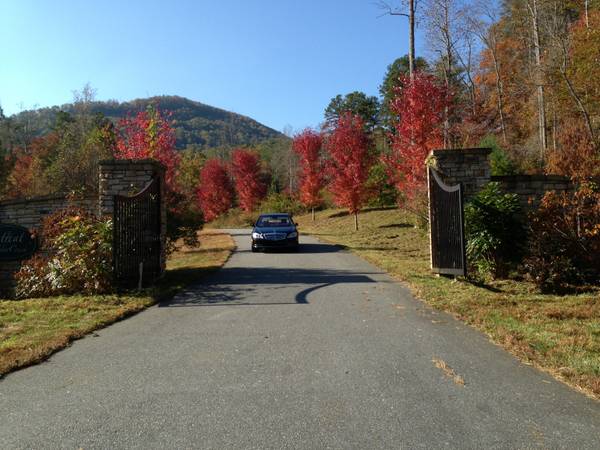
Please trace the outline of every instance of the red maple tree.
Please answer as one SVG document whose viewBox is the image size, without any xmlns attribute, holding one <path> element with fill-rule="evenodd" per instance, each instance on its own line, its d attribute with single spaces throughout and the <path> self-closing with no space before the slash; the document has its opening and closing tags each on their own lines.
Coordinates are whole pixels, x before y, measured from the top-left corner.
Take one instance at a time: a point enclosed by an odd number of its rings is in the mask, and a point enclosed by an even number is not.
<svg viewBox="0 0 600 450">
<path fill-rule="evenodd" d="M 228 173 L 227 167 L 224 163 L 217 159 L 211 159 L 206 161 L 200 172 L 200 180 L 197 192 L 199 205 L 206 221 L 212 221 L 230 209 L 233 205 L 234 193 L 234 188 Z"/>
<path fill-rule="evenodd" d="M 235 188 L 238 198 L 239 205 L 241 209 L 247 212 L 253 211 L 260 201 L 265 197 L 267 189 L 265 184 L 261 179 L 260 159 L 256 152 L 239 148 L 232 151 L 232 160 L 231 164 L 233 176 L 235 181 Z"/>
<path fill-rule="evenodd" d="M 293 150 L 299 156 L 300 168 L 300 200 L 303 205 L 312 209 L 312 218 L 314 222 L 314 209 L 322 204 L 321 190 L 324 186 L 325 179 L 323 171 L 323 165 L 320 157 L 320 153 L 322 145 L 322 138 L 320 134 L 308 128 L 295 136 L 293 140 Z"/>
<path fill-rule="evenodd" d="M 349 212 L 355 216 L 355 230 L 358 230 L 358 214 L 369 194 L 366 184 L 373 161 L 372 155 L 370 151 L 371 140 L 364 130 L 364 123 L 360 116 L 345 113 L 340 118 L 335 128 L 325 141 L 325 148 L 329 156 L 327 169 L 330 177 L 329 189 L 333 195 L 336 205 L 348 208 Z"/>
<path fill-rule="evenodd" d="M 166 167 L 165 179 L 168 190 L 177 192 L 177 173 L 180 160 L 180 156 L 175 149 L 175 133 L 169 122 L 157 108 L 152 107 L 147 110 L 140 112 L 135 117 L 126 117 L 119 122 L 120 132 L 117 141 L 115 155 L 116 159 L 156 159 Z"/>
<path fill-rule="evenodd" d="M 392 147 L 391 152 L 382 158 L 388 169 L 390 177 L 400 192 L 404 194 L 406 198 L 412 199 L 424 189 L 426 181 L 425 161 L 430 151 L 443 146 L 443 133 L 444 111 L 448 98 L 445 88 L 438 84 L 434 76 L 423 73 L 417 73 L 412 80 L 407 76 L 403 80 L 395 98 L 391 104 L 392 111 L 400 118 L 395 128 L 397 133 L 391 135 Z"/>
</svg>

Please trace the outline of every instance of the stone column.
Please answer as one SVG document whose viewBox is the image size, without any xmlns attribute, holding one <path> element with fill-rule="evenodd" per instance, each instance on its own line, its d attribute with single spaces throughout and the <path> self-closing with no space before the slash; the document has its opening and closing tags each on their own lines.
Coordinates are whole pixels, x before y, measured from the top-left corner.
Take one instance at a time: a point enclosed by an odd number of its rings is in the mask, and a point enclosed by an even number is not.
<svg viewBox="0 0 600 450">
<path fill-rule="evenodd" d="M 103 216 L 112 216 L 114 207 L 114 195 L 121 195 L 127 196 L 136 194 L 150 183 L 155 177 L 160 177 L 161 199 L 161 264 L 163 273 L 166 267 L 166 213 L 165 190 L 165 166 L 155 160 L 109 160 L 100 162 L 99 171 L 98 215 Z"/>
<path fill-rule="evenodd" d="M 486 184 L 491 180 L 491 170 L 489 160 L 490 148 L 471 148 L 469 149 L 447 149 L 433 150 L 430 154 L 428 160 L 431 165 L 442 175 L 445 183 L 452 185 L 462 183 L 463 185 L 465 199 L 468 199 L 479 191 Z"/>
</svg>

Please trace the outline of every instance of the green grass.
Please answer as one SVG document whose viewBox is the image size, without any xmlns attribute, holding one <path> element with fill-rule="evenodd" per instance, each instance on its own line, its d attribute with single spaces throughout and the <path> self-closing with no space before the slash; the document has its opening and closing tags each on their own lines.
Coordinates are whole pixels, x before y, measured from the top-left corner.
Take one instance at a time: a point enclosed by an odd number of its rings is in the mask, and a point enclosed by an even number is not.
<svg viewBox="0 0 600 450">
<path fill-rule="evenodd" d="M 0 300 L 0 376 L 16 369 L 39 362 L 71 342 L 91 332 L 134 314 L 159 301 L 169 299 L 188 284 L 200 278 L 205 274 L 222 266 L 226 261 L 235 246 L 230 236 L 220 232 L 210 231 L 202 231 L 200 238 L 200 246 L 196 248 L 188 248 L 182 247 L 172 255 L 167 265 L 167 273 L 157 287 L 140 292 L 122 295 L 84 296 L 77 295 L 21 300 Z"/>
<path fill-rule="evenodd" d="M 399 210 L 372 210 L 360 214 L 358 232 L 353 232 L 353 218 L 338 210 L 327 210 L 318 213 L 314 224 L 309 215 L 296 217 L 301 232 L 312 234 L 323 240 L 344 246 L 408 284 L 417 297 L 438 309 L 448 311 L 456 317 L 487 333 L 493 341 L 504 347 L 525 362 L 538 366 L 571 385 L 600 399 L 600 286 L 583 292 L 571 295 L 552 295 L 540 294 L 534 285 L 526 281 L 502 280 L 478 285 L 465 280 L 457 281 L 433 275 L 429 267 L 428 235 L 426 231 L 414 228 L 412 218 Z"/>
</svg>

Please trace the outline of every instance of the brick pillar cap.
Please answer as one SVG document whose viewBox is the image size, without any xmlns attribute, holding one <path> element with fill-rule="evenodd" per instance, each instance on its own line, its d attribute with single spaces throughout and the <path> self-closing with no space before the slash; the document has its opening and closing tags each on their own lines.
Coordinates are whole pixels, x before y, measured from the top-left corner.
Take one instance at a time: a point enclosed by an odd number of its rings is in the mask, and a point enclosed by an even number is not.
<svg viewBox="0 0 600 450">
<path fill-rule="evenodd" d="M 110 160 L 103 160 L 99 162 L 100 166 L 135 166 L 139 165 L 150 164 L 159 169 L 164 171 L 167 168 L 160 161 L 153 159 L 114 159 Z"/>
<path fill-rule="evenodd" d="M 429 155 L 435 157 L 435 156 L 451 152 L 454 152 L 466 155 L 482 155 L 486 156 L 490 154 L 492 150 L 491 148 L 483 147 L 479 147 L 477 148 L 468 148 L 446 149 L 436 149 L 431 151 Z"/>
</svg>

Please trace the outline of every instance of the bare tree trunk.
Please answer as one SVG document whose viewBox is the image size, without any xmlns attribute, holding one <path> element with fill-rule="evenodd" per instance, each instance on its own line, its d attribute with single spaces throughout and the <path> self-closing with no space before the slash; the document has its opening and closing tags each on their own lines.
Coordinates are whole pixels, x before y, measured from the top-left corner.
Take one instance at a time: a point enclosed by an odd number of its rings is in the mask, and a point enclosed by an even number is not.
<svg viewBox="0 0 600 450">
<path fill-rule="evenodd" d="M 409 0 L 409 75 L 412 80 L 414 78 L 415 68 L 415 0 Z"/>
<path fill-rule="evenodd" d="M 579 96 L 576 92 L 572 84 L 565 71 L 561 70 L 561 74 L 568 88 L 568 91 L 575 101 L 583 116 L 590 139 L 594 142 L 595 136 L 592 125 L 590 116 Z"/>
<path fill-rule="evenodd" d="M 537 87 L 538 120 L 540 147 L 540 158 L 543 163 L 547 146 L 545 104 L 543 78 L 541 59 L 541 50 L 539 26 L 538 0 L 531 0 L 527 5 L 531 14 L 532 22 L 533 41 L 534 49 L 534 60 L 536 68 L 535 80 Z"/>
<path fill-rule="evenodd" d="M 314 223 L 315 219 L 315 209 L 316 208 L 312 207 L 312 220 Z"/>
<path fill-rule="evenodd" d="M 584 4 L 585 12 L 585 18 L 586 28 L 589 29 L 589 0 L 585 0 Z"/>
<path fill-rule="evenodd" d="M 378 6 L 386 11 L 384 14 L 388 14 L 392 16 L 403 16 L 408 18 L 409 22 L 409 75 L 412 80 L 414 76 L 416 56 L 415 49 L 415 26 L 416 22 L 415 17 L 417 0 L 407 0 L 408 4 L 408 13 L 404 12 L 401 10 L 393 8 L 389 2 L 383 1 L 378 2 Z"/>
<path fill-rule="evenodd" d="M 464 58 L 460 52 L 455 52 L 457 58 L 464 71 L 467 78 L 464 83 L 467 87 L 469 94 L 470 103 L 471 103 L 470 107 L 472 115 L 475 116 L 477 111 L 476 110 L 476 87 L 475 83 L 473 79 L 473 65 L 472 61 L 473 43 L 466 40 L 467 54 Z"/>
<path fill-rule="evenodd" d="M 443 9 L 443 16 L 439 25 L 441 34 L 443 38 L 444 47 L 445 54 L 443 58 L 445 61 L 445 76 L 446 98 L 446 105 L 444 109 L 444 148 L 450 148 L 450 118 L 449 97 L 452 73 L 453 47 L 453 43 L 450 31 L 450 16 L 451 0 L 444 0 L 440 3 Z"/>
<path fill-rule="evenodd" d="M 568 76 L 569 48 L 565 41 L 561 41 L 562 57 L 562 63 L 560 66 L 559 70 L 571 96 L 575 102 L 584 119 L 589 136 L 593 143 L 595 140 L 595 136 L 589 112 L 586 108 Z"/>
<path fill-rule="evenodd" d="M 354 230 L 357 231 L 358 231 L 358 212 L 355 212 L 354 215 Z"/>
<path fill-rule="evenodd" d="M 555 151 L 556 153 L 557 147 L 557 117 L 555 105 L 553 103 L 552 114 L 553 112 L 552 125 L 552 137 L 553 151 Z"/>
<path fill-rule="evenodd" d="M 498 101 L 498 109 L 503 140 L 504 144 L 507 144 L 507 139 L 505 119 L 504 116 L 503 83 L 501 79 L 500 72 L 499 64 L 496 53 L 495 49 L 490 48 L 492 55 L 494 64 L 494 68 L 496 77 L 496 86 Z"/>
</svg>

